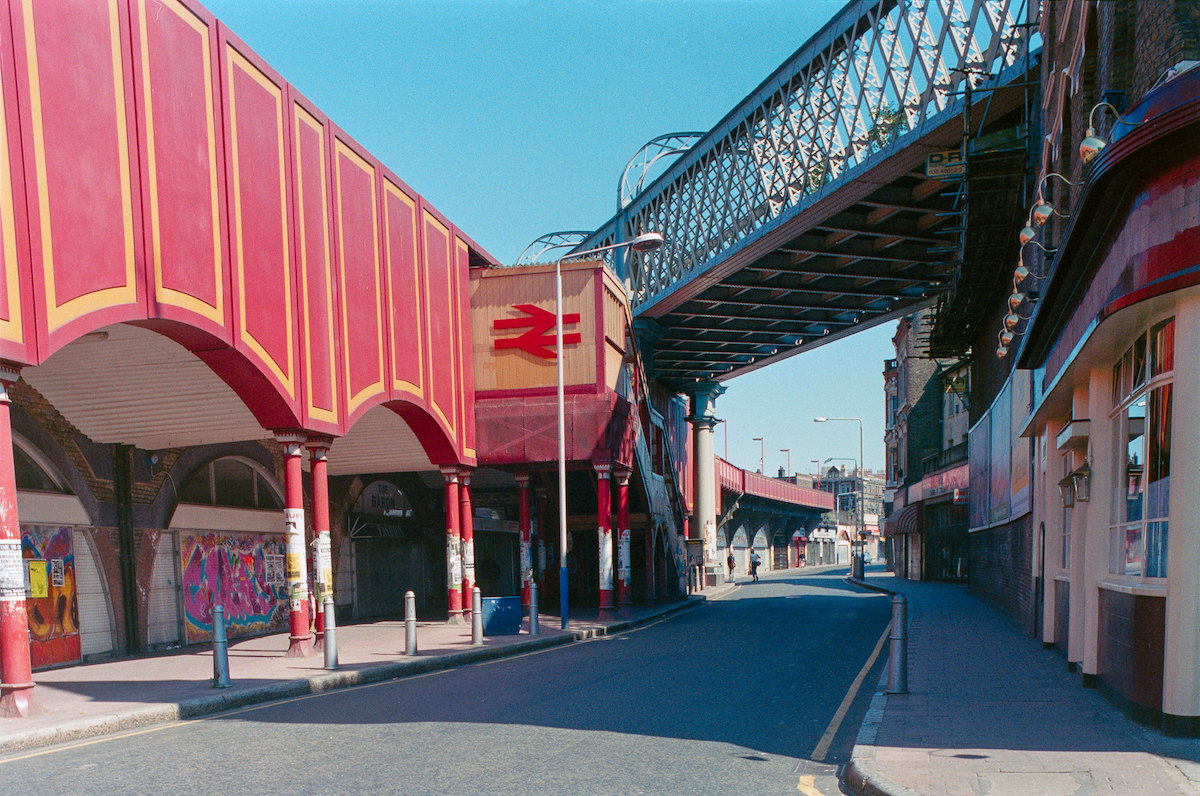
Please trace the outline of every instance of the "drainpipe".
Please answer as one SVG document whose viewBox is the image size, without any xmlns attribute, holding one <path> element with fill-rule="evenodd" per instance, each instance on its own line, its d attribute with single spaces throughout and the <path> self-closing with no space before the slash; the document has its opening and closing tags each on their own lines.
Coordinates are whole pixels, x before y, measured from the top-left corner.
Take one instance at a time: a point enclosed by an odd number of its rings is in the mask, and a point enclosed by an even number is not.
<svg viewBox="0 0 1200 796">
<path fill-rule="evenodd" d="M 131 655 L 143 650 L 138 631 L 139 625 L 136 583 L 136 560 L 134 552 L 132 477 L 132 446 L 123 444 L 113 444 L 114 473 L 113 484 L 117 518 L 119 564 L 122 600 L 124 608 L 125 653 Z"/>
</svg>

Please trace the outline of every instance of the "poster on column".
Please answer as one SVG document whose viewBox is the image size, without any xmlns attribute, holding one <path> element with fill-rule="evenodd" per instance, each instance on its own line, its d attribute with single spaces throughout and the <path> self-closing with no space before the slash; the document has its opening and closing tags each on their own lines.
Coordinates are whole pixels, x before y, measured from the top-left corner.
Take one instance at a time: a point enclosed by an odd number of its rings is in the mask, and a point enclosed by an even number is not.
<svg viewBox="0 0 1200 796">
<path fill-rule="evenodd" d="M 447 537 L 447 557 L 448 573 L 450 588 L 455 589 L 459 588 L 455 584 L 461 583 L 462 577 L 462 563 L 458 540 L 456 537 Z"/>
<path fill-rule="evenodd" d="M 20 539 L 0 539 L 0 600 L 23 600 L 25 595 L 25 569 L 21 553 L 21 544 Z"/>
<path fill-rule="evenodd" d="M 332 574 L 330 531 L 321 531 L 314 542 L 315 551 L 314 562 L 318 587 L 318 599 L 323 600 L 326 595 L 331 594 L 333 581 Z"/>
<path fill-rule="evenodd" d="M 304 513 L 303 508 L 288 508 L 284 509 L 286 540 L 286 567 L 291 611 L 299 611 L 307 600 L 307 574 L 305 542 Z"/>
<path fill-rule="evenodd" d="M 611 532 L 601 526 L 598 530 L 598 537 L 600 541 L 599 558 L 599 589 L 604 590 L 611 590 L 613 586 L 613 567 L 611 541 Z"/>
<path fill-rule="evenodd" d="M 475 559 L 474 538 L 462 542 L 462 553 L 464 576 L 467 579 L 473 584 L 475 583 Z"/>
<path fill-rule="evenodd" d="M 532 563 L 531 546 L 530 542 L 522 540 L 520 544 L 520 564 L 522 581 L 527 582 L 532 579 Z"/>
</svg>

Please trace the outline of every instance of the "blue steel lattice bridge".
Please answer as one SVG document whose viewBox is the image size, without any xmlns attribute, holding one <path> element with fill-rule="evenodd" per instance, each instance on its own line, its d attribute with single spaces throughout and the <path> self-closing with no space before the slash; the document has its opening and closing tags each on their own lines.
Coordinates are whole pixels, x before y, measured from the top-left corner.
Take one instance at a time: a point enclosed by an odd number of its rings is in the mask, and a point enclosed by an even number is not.
<svg viewBox="0 0 1200 796">
<path fill-rule="evenodd" d="M 1026 121 L 1030 99 L 1025 78 L 1031 68 L 1027 0 L 854 0 L 706 134 L 679 134 L 691 147 L 576 248 L 582 250 L 630 239 L 648 229 L 663 233 L 668 244 L 652 255 L 627 258 L 618 253 L 613 264 L 630 288 L 642 348 L 654 376 L 669 387 L 728 378 L 936 302 L 940 317 L 963 327 L 938 337 L 965 348 L 974 332 L 967 319 L 1004 278 L 963 278 L 963 263 L 984 257 L 1008 264 L 1016 257 L 1016 242 L 987 235 L 986 227 L 1009 229 L 1029 204 L 1023 193 L 1032 133 Z M 926 174 L 927 155 L 958 151 L 971 179 Z M 970 222 L 970 242 L 960 232 Z"/>
</svg>

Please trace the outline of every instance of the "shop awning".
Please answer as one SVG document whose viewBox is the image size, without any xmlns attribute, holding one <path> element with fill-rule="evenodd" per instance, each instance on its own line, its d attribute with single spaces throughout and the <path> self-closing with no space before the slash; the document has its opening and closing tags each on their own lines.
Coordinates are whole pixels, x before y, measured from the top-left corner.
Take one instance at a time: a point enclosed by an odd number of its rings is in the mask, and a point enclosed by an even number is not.
<svg viewBox="0 0 1200 796">
<path fill-rule="evenodd" d="M 922 505 L 920 501 L 909 505 L 885 520 L 883 530 L 883 537 L 887 538 L 897 534 L 919 533 L 921 529 L 921 515 Z"/>
</svg>

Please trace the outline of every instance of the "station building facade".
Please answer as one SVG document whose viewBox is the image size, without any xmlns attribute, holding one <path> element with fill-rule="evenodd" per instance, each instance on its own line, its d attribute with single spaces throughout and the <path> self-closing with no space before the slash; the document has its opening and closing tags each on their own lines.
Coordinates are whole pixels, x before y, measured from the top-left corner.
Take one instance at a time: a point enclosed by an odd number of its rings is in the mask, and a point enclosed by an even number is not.
<svg viewBox="0 0 1200 796">
<path fill-rule="evenodd" d="M 430 543 L 443 551 L 459 545 L 460 477 L 476 465 L 467 290 L 470 266 L 491 261 L 475 244 L 287 83 L 200 5 L 190 2 L 5 5 L 0 57 L 16 67 L 0 72 L 0 245 L 5 287 L 0 293 L 0 506 L 0 687 L 4 711 L 19 714 L 31 708 L 31 668 L 206 639 L 215 600 L 227 606 L 233 635 L 288 628 L 293 655 L 309 652 L 310 592 L 353 601 L 346 511 L 387 474 L 431 470 L 440 481 L 422 491 L 398 482 Z M 428 570 L 450 612 L 468 584 L 442 552 Z"/>
</svg>

